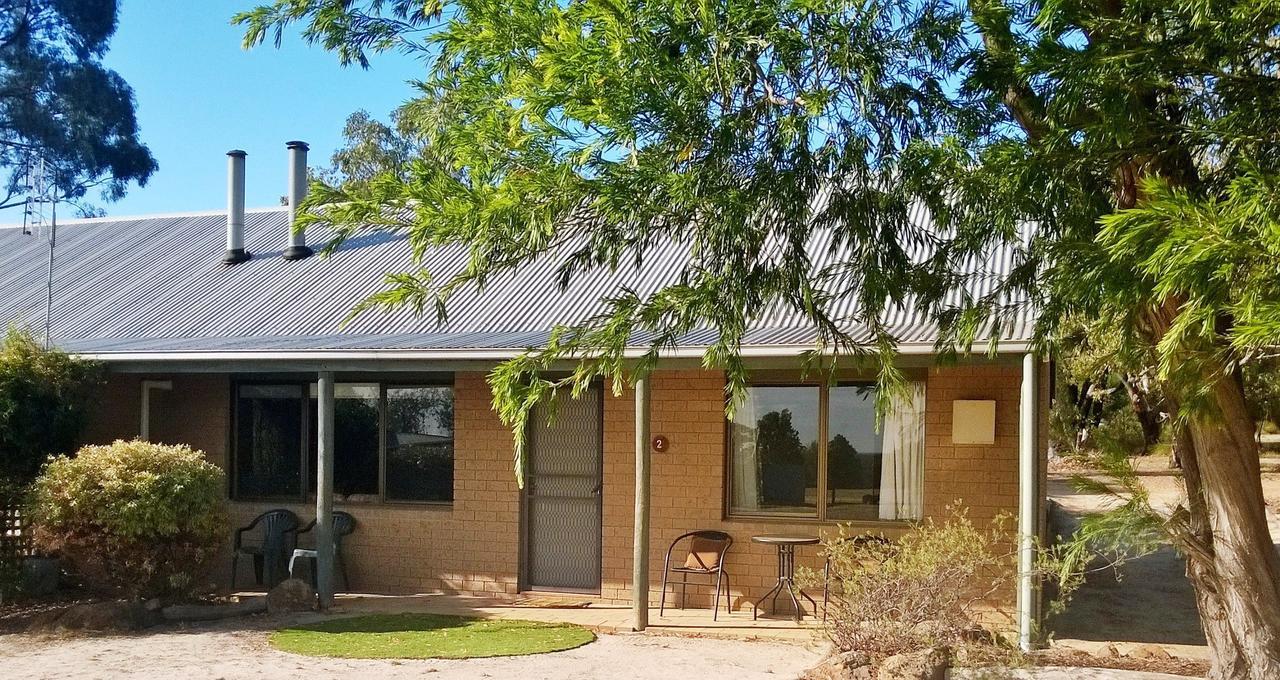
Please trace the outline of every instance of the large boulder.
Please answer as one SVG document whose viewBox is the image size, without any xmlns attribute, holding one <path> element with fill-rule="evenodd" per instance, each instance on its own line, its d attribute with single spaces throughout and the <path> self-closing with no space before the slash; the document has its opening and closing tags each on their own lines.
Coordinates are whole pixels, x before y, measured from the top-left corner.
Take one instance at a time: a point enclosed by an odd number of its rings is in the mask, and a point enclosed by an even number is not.
<svg viewBox="0 0 1280 680">
<path fill-rule="evenodd" d="M 315 592 L 308 583 L 300 579 L 292 578 L 285 580 L 270 590 L 266 598 L 266 607 L 268 612 L 273 614 L 306 611 L 314 610 L 317 602 Z"/>
<path fill-rule="evenodd" d="M 864 653 L 857 651 L 833 653 L 808 670 L 801 676 L 802 680 L 874 680 L 875 676 L 874 668 L 869 657 Z"/>
<path fill-rule="evenodd" d="M 878 673 L 879 680 L 945 680 L 951 659 L 950 649 L 944 646 L 937 646 L 913 652 L 891 656 L 881 663 Z"/>
</svg>

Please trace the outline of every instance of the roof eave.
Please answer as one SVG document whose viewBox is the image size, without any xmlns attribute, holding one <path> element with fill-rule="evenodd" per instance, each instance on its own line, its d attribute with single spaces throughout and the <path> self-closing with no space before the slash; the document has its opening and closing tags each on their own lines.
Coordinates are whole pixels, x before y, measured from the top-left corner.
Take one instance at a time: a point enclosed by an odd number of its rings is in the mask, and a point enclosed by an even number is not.
<svg viewBox="0 0 1280 680">
<path fill-rule="evenodd" d="M 233 362 L 278 361 L 382 361 L 503 361 L 519 356 L 528 350 L 512 348 L 460 348 L 456 349 L 339 349 L 313 350 L 245 350 L 134 352 L 77 352 L 73 354 L 82 358 L 107 363 L 159 362 L 180 364 L 186 362 L 228 361 Z M 741 355 L 746 358 L 783 358 L 798 357 L 814 350 L 813 344 L 797 345 L 758 345 L 741 347 Z M 899 354 L 917 356 L 934 355 L 938 353 L 933 343 L 902 343 L 897 346 Z M 702 345 L 663 350 L 659 355 L 663 358 L 701 358 L 707 349 Z M 999 343 L 995 353 L 1000 355 L 1021 354 L 1029 351 L 1030 345 L 1027 341 L 1004 341 Z M 647 352 L 647 348 L 634 348 L 626 352 L 627 358 L 639 358 Z"/>
</svg>

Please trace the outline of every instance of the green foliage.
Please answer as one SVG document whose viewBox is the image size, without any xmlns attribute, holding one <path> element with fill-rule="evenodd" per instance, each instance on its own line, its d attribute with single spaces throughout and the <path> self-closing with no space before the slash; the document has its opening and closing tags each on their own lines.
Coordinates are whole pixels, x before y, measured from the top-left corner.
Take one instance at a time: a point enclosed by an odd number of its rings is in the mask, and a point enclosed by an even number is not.
<svg viewBox="0 0 1280 680">
<path fill-rule="evenodd" d="M 70 453 L 77 445 L 88 407 L 101 380 L 101 368 L 96 364 L 77 359 L 55 349 L 46 350 L 27 333 L 10 328 L 0 348 L 0 478 L 21 486 L 31 481 L 49 455 Z"/>
<path fill-rule="evenodd" d="M 20 205 L 25 198 L 25 163 L 34 156 L 44 159 L 59 197 L 77 203 L 83 212 L 92 213 L 95 209 L 80 202 L 92 188 L 98 188 L 104 201 L 122 198 L 131 180 L 143 185 L 158 167 L 148 148 L 140 142 L 132 90 L 118 74 L 102 66 L 101 59 L 116 28 L 118 9 L 116 0 L 82 1 L 52 0 L 0 0 L 0 168 L 8 170 L 0 185 L 0 208 Z"/>
<path fill-rule="evenodd" d="M 1177 300 L 1178 313 L 1156 345 L 1158 376 L 1167 384 L 1176 386 L 1184 408 L 1212 411 L 1207 401 L 1217 383 L 1233 375 L 1220 367 L 1235 368 L 1251 360 L 1252 356 L 1280 343 L 1280 270 L 1274 265 L 1280 255 L 1280 187 L 1276 176 L 1250 163 L 1217 194 L 1204 196 L 1159 177 L 1142 182 L 1143 200 L 1136 208 L 1105 217 L 1098 241 L 1112 267 L 1136 270 L 1137 276 L 1121 282 L 1109 281 L 1115 291 L 1135 296 L 1137 303 L 1153 309 L 1165 300 Z"/>
<path fill-rule="evenodd" d="M 270 644 L 283 651 L 310 656 L 371 659 L 406 658 L 479 658 L 535 654 L 573 649 L 595 641 L 595 636 L 589 629 L 574 625 L 503 619 L 478 619 L 432 614 L 391 614 L 341 618 L 283 629 L 270 634 Z"/>
<path fill-rule="evenodd" d="M 952 507 L 942 520 L 926 519 L 891 541 L 865 536 L 855 539 L 852 528 L 841 525 L 836 534 L 825 537 L 822 549 L 830 564 L 832 591 L 825 630 L 840 651 L 859 650 L 877 659 L 938 644 L 961 646 L 980 637 L 973 634 L 980 629 L 980 611 L 1012 596 L 1017 567 L 1014 538 L 1003 515 L 984 528 L 972 522 L 964 508 Z M 801 569 L 800 579 L 812 588 L 822 587 L 822 574 Z"/>
<path fill-rule="evenodd" d="M 1243 373 L 1246 398 L 1255 419 L 1273 431 L 1280 428 L 1280 363 L 1273 357 L 1247 366 Z"/>
<path fill-rule="evenodd" d="M 367 63 L 369 53 L 393 49 L 414 52 L 430 70 L 401 114 L 424 139 L 405 176 L 382 175 L 366 184 L 313 187 L 310 219 L 332 221 L 347 235 L 368 227 L 404 230 L 417 248 L 457 243 L 470 255 L 461 273 L 416 268 L 392 273 L 367 307 L 408 307 L 445 316 L 452 294 L 554 252 L 564 281 L 589 270 L 642 266 L 654 243 L 677 240 L 697 254 L 661 290 L 616 292 L 600 317 L 558 331 L 549 346 L 504 365 L 491 375 L 498 411 L 521 437 L 532 404 L 602 377 L 615 388 L 652 368 L 659 353 L 694 328 L 718 331 L 702 362 L 727 373 L 731 409 L 747 378 L 740 347 L 748 325 L 774 306 L 798 312 L 818 331 L 815 353 L 840 355 L 877 370 L 884 386 L 900 385 L 883 314 L 904 303 L 930 310 L 942 327 L 942 348 L 965 350 L 1003 326 L 1011 309 L 1034 302 L 1041 310 L 1038 339 L 1056 343 L 1061 320 L 1081 318 L 1145 352 L 1164 334 L 1145 320 L 1152 302 L 1186 286 L 1154 281 L 1169 271 L 1120 254 L 1130 222 L 1111 222 L 1101 244 L 1099 218 L 1132 207 L 1151 191 L 1141 178 L 1159 175 L 1197 195 L 1224 190 L 1252 163 L 1270 172 L 1280 161 L 1280 139 L 1266 134 L 1280 110 L 1274 79 L 1280 3 L 1193 0 L 1107 4 L 923 0 L 556 2 L 281 0 L 237 16 L 253 46 L 300 22 L 304 39 L 335 51 L 344 63 Z M 981 298 L 950 301 L 956 261 L 1009 245 L 1021 253 L 1015 271 Z M 830 265 L 816 265 L 804 248 L 820 228 L 850 255 Z M 566 357 L 578 364 L 571 377 L 552 381 L 540 376 Z M 1212 272 L 1179 259 L 1181 281 Z M 910 217 L 914 206 L 927 208 L 935 226 L 928 230 Z M 923 263 L 910 256 L 917 245 L 934 253 Z M 639 357 L 627 346 L 639 335 L 647 339 Z M 1031 239 L 1018 226 L 1028 221 L 1039 226 Z M 1230 249 L 1251 242 L 1232 232 Z M 1204 327 L 1199 311 L 1184 326 Z"/>
<path fill-rule="evenodd" d="M 53 457 L 33 486 L 32 512 L 37 548 L 62 555 L 92 589 L 129 596 L 179 598 L 197 594 L 207 588 L 206 571 L 227 540 L 227 519 L 224 505 L 225 475 L 221 469 L 206 461 L 203 454 L 188 447 L 154 444 L 138 440 L 81 448 L 74 457 Z"/>
</svg>

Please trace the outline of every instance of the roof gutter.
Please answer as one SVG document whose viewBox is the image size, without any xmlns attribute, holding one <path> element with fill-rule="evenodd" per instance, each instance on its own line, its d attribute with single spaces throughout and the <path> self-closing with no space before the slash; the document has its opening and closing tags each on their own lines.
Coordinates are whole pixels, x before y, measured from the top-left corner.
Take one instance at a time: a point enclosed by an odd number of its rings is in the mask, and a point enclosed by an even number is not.
<svg viewBox="0 0 1280 680">
<path fill-rule="evenodd" d="M 520 356 L 525 350 L 506 348 L 478 349 L 455 349 L 298 350 L 190 351 L 149 352 L 71 352 L 79 357 L 105 363 L 243 361 L 247 362 L 276 361 L 342 361 L 346 360 L 449 361 L 467 360 L 500 361 Z M 813 344 L 800 345 L 743 346 L 740 355 L 749 358 L 782 358 L 797 357 L 814 350 Z M 933 343 L 904 343 L 897 346 L 899 354 L 919 356 L 937 354 Z M 682 347 L 660 352 L 662 358 L 701 358 L 707 347 Z M 1007 341 L 999 344 L 996 354 L 1022 354 L 1028 351 L 1029 343 L 1022 341 Z M 626 358 L 639 358 L 648 351 L 644 348 L 633 348 L 625 352 Z"/>
</svg>

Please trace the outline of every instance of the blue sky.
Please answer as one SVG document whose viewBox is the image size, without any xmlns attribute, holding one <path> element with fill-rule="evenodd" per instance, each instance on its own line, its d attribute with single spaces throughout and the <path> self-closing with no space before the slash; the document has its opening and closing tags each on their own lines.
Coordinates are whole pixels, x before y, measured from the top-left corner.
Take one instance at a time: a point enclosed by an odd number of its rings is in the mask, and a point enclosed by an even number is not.
<svg viewBox="0 0 1280 680">
<path fill-rule="evenodd" d="M 247 204 L 251 207 L 275 206 L 286 190 L 286 141 L 298 139 L 311 143 L 311 165 L 323 165 L 340 142 L 343 122 L 350 112 L 362 108 L 382 119 L 412 93 L 405 81 L 422 76 L 422 64 L 399 54 L 374 55 L 370 70 L 339 66 L 335 56 L 318 47 L 309 47 L 294 35 L 278 49 L 269 43 L 245 52 L 241 47 L 241 28 L 229 25 L 231 15 L 266 0 L 123 0 L 118 31 L 104 60 L 134 88 L 142 137 L 160 165 L 146 187 L 132 186 L 127 197 L 116 203 L 95 202 L 112 216 L 222 209 L 225 205 L 226 151 L 237 147 L 247 151 Z"/>
</svg>

